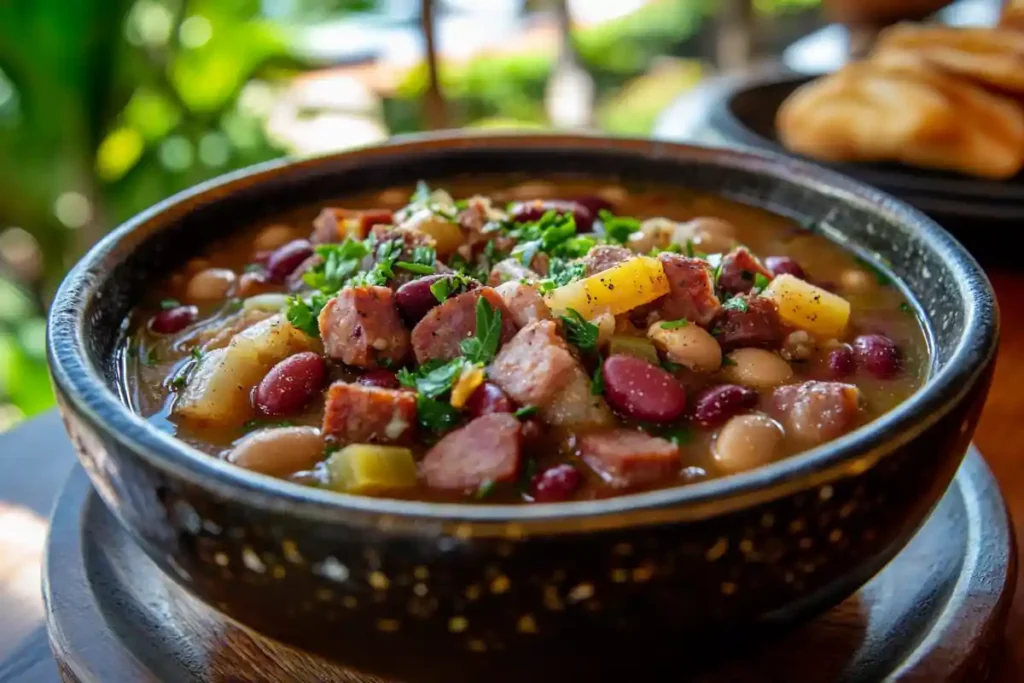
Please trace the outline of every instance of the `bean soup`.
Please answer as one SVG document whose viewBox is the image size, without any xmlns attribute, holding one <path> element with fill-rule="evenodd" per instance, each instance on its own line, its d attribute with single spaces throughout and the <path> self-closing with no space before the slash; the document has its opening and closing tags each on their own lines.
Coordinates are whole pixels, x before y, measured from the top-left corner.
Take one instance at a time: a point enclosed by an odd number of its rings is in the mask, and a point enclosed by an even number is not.
<svg viewBox="0 0 1024 683">
<path fill-rule="evenodd" d="M 125 385 L 137 412 L 199 450 L 253 471 L 339 492 L 449 502 L 551 502 L 588 499 L 690 483 L 749 470 L 833 440 L 888 411 L 922 385 L 929 365 L 925 336 L 910 304 L 886 276 L 820 235 L 773 214 L 711 196 L 660 187 L 516 178 L 500 181 L 461 179 L 432 187 L 394 188 L 276 217 L 215 244 L 162 283 L 131 315 L 123 357 Z"/>
</svg>

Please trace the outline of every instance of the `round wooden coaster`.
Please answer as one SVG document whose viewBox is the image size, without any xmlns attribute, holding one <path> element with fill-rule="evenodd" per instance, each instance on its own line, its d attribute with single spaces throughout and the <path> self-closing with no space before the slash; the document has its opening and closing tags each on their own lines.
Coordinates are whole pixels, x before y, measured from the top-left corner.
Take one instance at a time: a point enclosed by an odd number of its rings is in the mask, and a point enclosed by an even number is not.
<svg viewBox="0 0 1024 683">
<path fill-rule="evenodd" d="M 949 491 L 911 543 L 880 573 L 851 598 L 815 620 L 753 646 L 738 647 L 735 659 L 684 671 L 675 662 L 665 676 L 711 683 L 762 683 L 786 681 L 809 683 L 900 681 L 958 681 L 980 683 L 988 678 L 991 658 L 1001 641 L 1003 623 L 1012 598 L 1016 556 L 1007 513 L 995 481 L 977 451 L 972 448 Z M 73 474 L 55 510 L 44 571 L 44 585 L 50 641 L 65 680 L 80 683 L 106 683 L 110 681 L 249 683 L 292 681 L 363 683 L 379 681 L 260 636 L 191 597 L 162 575 L 112 518 L 80 470 Z"/>
</svg>

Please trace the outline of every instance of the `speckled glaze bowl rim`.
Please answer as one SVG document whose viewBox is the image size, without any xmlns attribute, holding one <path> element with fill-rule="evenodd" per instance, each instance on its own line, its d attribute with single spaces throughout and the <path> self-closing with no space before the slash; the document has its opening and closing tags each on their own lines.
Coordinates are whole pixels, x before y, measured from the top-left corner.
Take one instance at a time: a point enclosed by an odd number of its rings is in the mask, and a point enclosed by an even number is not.
<svg viewBox="0 0 1024 683">
<path fill-rule="evenodd" d="M 763 503 L 859 474 L 939 420 L 968 394 L 994 357 L 998 335 L 998 312 L 990 283 L 976 261 L 952 237 L 924 214 L 881 192 L 839 174 L 802 161 L 768 153 L 708 148 L 656 141 L 572 134 L 505 134 L 483 135 L 452 132 L 395 138 L 385 143 L 329 156 L 297 161 L 274 160 L 213 179 L 169 198 L 127 221 L 98 242 L 67 275 L 53 302 L 49 318 L 47 348 L 52 376 L 67 409 L 85 418 L 150 465 L 228 502 L 313 521 L 412 526 L 427 532 L 467 532 L 474 536 L 507 536 L 519 533 L 569 533 L 656 523 L 702 519 Z M 398 157 L 469 149 L 584 152 L 595 149 L 654 160 L 680 160 L 780 178 L 912 227 L 952 270 L 966 305 L 962 335 L 945 365 L 906 401 L 873 422 L 830 443 L 749 472 L 693 484 L 591 501 L 528 505 L 444 504 L 340 494 L 308 487 L 250 472 L 208 455 L 157 429 L 129 408 L 90 361 L 86 352 L 87 311 L 109 267 L 108 258 L 122 240 L 145 225 L 173 225 L 176 209 L 202 201 L 214 201 L 232 191 L 322 166 L 355 166 L 378 155 Z"/>
</svg>

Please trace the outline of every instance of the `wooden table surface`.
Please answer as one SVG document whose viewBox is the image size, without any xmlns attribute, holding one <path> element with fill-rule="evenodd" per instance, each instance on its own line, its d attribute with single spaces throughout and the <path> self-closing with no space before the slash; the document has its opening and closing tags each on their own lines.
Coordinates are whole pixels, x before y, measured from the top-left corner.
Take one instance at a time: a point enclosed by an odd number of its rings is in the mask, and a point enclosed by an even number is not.
<svg viewBox="0 0 1024 683">
<path fill-rule="evenodd" d="M 50 413 L 0 438 L 0 631 L 0 683 L 55 683 L 57 671 L 50 660 L 42 620 L 42 606 L 39 594 L 39 566 L 48 511 L 74 461 L 56 415 Z M 1024 541 L 1024 457 L 1017 451 L 1024 443 L 1024 275 L 1001 271 L 989 272 L 1000 302 L 1002 314 L 1002 341 L 995 379 L 975 440 L 999 481 L 1016 524 L 1018 544 Z M 1007 627 L 1007 645 L 994 680 L 999 683 L 1024 680 L 1024 586 L 1020 586 L 1024 570 L 1018 576 L 1018 589 Z"/>
</svg>

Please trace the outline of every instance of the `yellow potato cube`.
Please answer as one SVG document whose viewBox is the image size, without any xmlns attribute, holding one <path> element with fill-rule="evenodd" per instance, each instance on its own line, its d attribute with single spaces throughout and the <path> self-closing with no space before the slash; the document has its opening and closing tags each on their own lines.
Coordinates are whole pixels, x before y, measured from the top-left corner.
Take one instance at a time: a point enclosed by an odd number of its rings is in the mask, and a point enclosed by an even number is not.
<svg viewBox="0 0 1024 683">
<path fill-rule="evenodd" d="M 592 320 L 602 313 L 620 314 L 655 300 L 669 292 L 669 284 L 661 263 L 656 259 L 644 256 L 638 256 L 602 272 L 555 289 L 546 296 L 546 302 L 554 314 L 563 315 L 570 309 L 577 310 L 586 320 Z"/>
<path fill-rule="evenodd" d="M 784 323 L 819 337 L 839 337 L 845 331 L 850 315 L 850 304 L 843 298 L 789 274 L 783 274 L 774 278 L 761 296 L 770 299 L 776 304 L 780 318 Z"/>
<path fill-rule="evenodd" d="M 418 482 L 418 470 L 411 450 L 407 448 L 366 444 L 351 444 L 332 454 L 327 461 L 331 489 L 340 492 L 367 495 L 371 495 L 415 487 Z"/>
<path fill-rule="evenodd" d="M 466 241 L 458 224 L 436 215 L 428 209 L 421 209 L 402 224 L 402 228 L 411 228 L 428 235 L 433 238 L 435 242 L 434 247 L 439 258 L 444 259 L 454 253 Z"/>
</svg>

